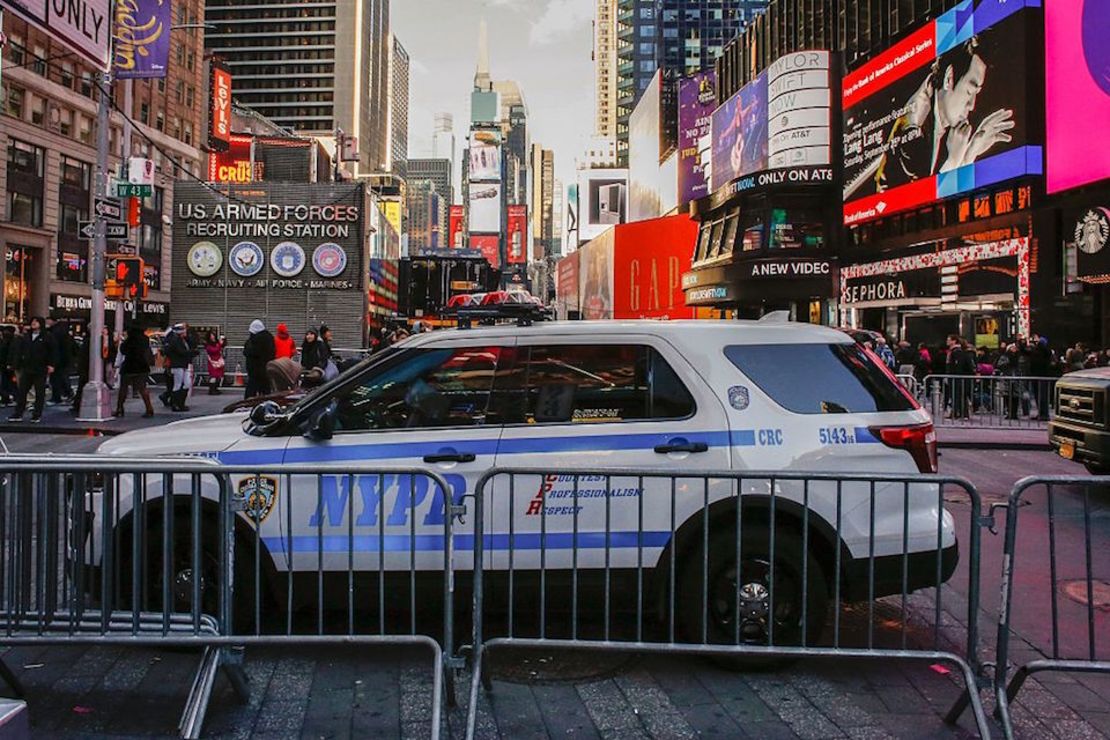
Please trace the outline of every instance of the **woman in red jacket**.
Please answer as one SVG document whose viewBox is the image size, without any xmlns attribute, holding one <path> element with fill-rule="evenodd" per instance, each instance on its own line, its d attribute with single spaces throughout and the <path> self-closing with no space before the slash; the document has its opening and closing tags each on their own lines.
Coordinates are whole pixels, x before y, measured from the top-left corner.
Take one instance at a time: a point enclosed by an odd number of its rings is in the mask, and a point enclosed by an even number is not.
<svg viewBox="0 0 1110 740">
<path fill-rule="evenodd" d="M 292 359 L 296 354 L 297 350 L 295 341 L 290 334 L 286 323 L 279 323 L 276 328 L 275 345 L 275 359 L 287 358 Z"/>
</svg>

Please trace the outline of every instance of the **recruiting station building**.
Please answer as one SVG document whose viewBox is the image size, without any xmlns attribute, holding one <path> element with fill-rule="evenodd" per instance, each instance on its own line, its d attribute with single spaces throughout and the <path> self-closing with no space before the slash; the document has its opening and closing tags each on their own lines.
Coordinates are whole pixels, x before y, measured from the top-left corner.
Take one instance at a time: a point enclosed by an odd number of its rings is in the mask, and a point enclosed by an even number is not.
<svg viewBox="0 0 1110 740">
<path fill-rule="evenodd" d="M 285 322 L 299 343 L 306 329 L 326 324 L 332 329 L 334 346 L 363 346 L 366 336 L 369 226 L 368 209 L 371 205 L 363 184 L 297 183 L 210 184 L 179 181 L 175 187 L 173 282 L 174 321 L 184 321 L 199 329 L 218 329 L 232 345 L 242 345 L 253 319 L 261 319 L 272 333 L 279 322 Z"/>
<path fill-rule="evenodd" d="M 687 305 L 713 310 L 698 312 L 724 318 L 756 318 L 773 310 L 788 310 L 795 321 L 829 324 L 832 316 L 836 268 L 834 255 L 841 231 L 837 224 L 839 197 L 832 156 L 836 136 L 834 96 L 837 56 L 825 51 L 800 51 L 779 57 L 755 78 L 726 98 L 711 116 L 711 148 L 706 156 L 710 195 L 692 203 L 690 212 L 700 224 L 691 269 L 681 277 Z"/>
</svg>

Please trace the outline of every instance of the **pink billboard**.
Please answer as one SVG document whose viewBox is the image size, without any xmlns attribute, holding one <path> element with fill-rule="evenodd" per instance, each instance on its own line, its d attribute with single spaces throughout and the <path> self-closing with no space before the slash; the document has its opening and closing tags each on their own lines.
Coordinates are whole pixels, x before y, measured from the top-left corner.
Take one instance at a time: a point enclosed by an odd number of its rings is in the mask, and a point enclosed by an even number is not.
<svg viewBox="0 0 1110 740">
<path fill-rule="evenodd" d="M 1110 24 L 1110 0 L 1056 0 L 1045 3 L 1046 57 L 1047 187 L 1050 193 L 1083 185 L 1110 177 L 1110 147 L 1100 142 L 1101 136 L 1092 123 L 1110 121 L 1110 48 L 1106 34 Z"/>
</svg>

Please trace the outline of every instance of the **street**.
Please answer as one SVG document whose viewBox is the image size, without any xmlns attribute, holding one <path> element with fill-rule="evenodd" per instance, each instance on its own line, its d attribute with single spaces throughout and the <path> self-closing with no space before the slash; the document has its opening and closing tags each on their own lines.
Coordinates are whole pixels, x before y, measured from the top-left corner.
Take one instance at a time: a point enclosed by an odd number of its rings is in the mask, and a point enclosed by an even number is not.
<svg viewBox="0 0 1110 740">
<path fill-rule="evenodd" d="M 478 737 L 693 737 L 699 735 L 760 738 L 965 737 L 975 734 L 966 713 L 957 728 L 946 727 L 941 718 L 959 692 L 952 673 L 942 666 L 850 660 L 806 661 L 767 672 L 734 672 L 692 657 L 638 657 L 595 652 L 519 652 L 515 650 L 491 653 L 495 690 L 481 699 Z M 207 737 L 284 737 L 427 736 L 431 707 L 429 655 L 414 649 L 282 648 L 250 648 L 246 660 L 253 691 L 249 706 L 239 706 L 224 681 L 218 684 L 206 727 Z M 3 657 L 27 685 L 34 732 L 55 737 L 83 737 L 92 734 L 170 736 L 197 657 L 186 653 L 139 649 L 54 647 L 10 650 Z M 1012 712 L 1020 737 L 1096 738 L 1110 734 L 1110 679 L 1049 673 L 1028 683 Z M 965 477 L 978 488 L 985 506 L 1006 499 L 1015 480 L 1030 474 L 1077 474 L 1076 466 L 1046 451 L 942 449 L 941 473 Z M 984 533 L 983 554 L 983 640 L 992 655 L 1000 569 L 1001 537 Z M 10 433 L 3 438 L 11 452 L 92 452 L 99 442 L 98 438 Z M 1110 497 L 1094 497 L 1091 508 L 1095 553 L 1106 551 L 1110 529 Z M 1083 638 L 1084 609 L 1072 601 L 1061 600 L 1063 647 Z M 1078 540 L 1083 519 L 1064 515 L 1070 492 L 1060 492 L 1056 534 L 1061 542 Z M 1033 609 L 1030 617 L 1015 624 L 1021 636 L 1047 646 L 1043 616 Z M 460 706 L 447 714 L 452 737 L 461 737 L 465 727 L 466 691 L 459 691 Z M 1033 503 L 1021 525 L 1033 533 L 1047 530 L 1043 507 Z M 1045 583 L 1047 561 L 1030 558 L 1021 583 Z M 953 496 L 947 505 L 964 527 L 968 512 L 965 502 Z"/>
</svg>

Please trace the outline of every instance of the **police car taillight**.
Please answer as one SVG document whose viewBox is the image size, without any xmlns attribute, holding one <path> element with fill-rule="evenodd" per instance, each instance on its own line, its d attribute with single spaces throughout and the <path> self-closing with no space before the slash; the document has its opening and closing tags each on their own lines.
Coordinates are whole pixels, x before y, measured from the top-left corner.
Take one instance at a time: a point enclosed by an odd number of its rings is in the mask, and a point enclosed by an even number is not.
<svg viewBox="0 0 1110 740">
<path fill-rule="evenodd" d="M 918 466 L 920 472 L 927 474 L 935 474 L 938 469 L 937 446 L 937 438 L 932 422 L 920 425 L 888 427 L 871 427 L 870 432 L 888 447 L 896 449 L 903 449 L 909 452 Z"/>
</svg>

